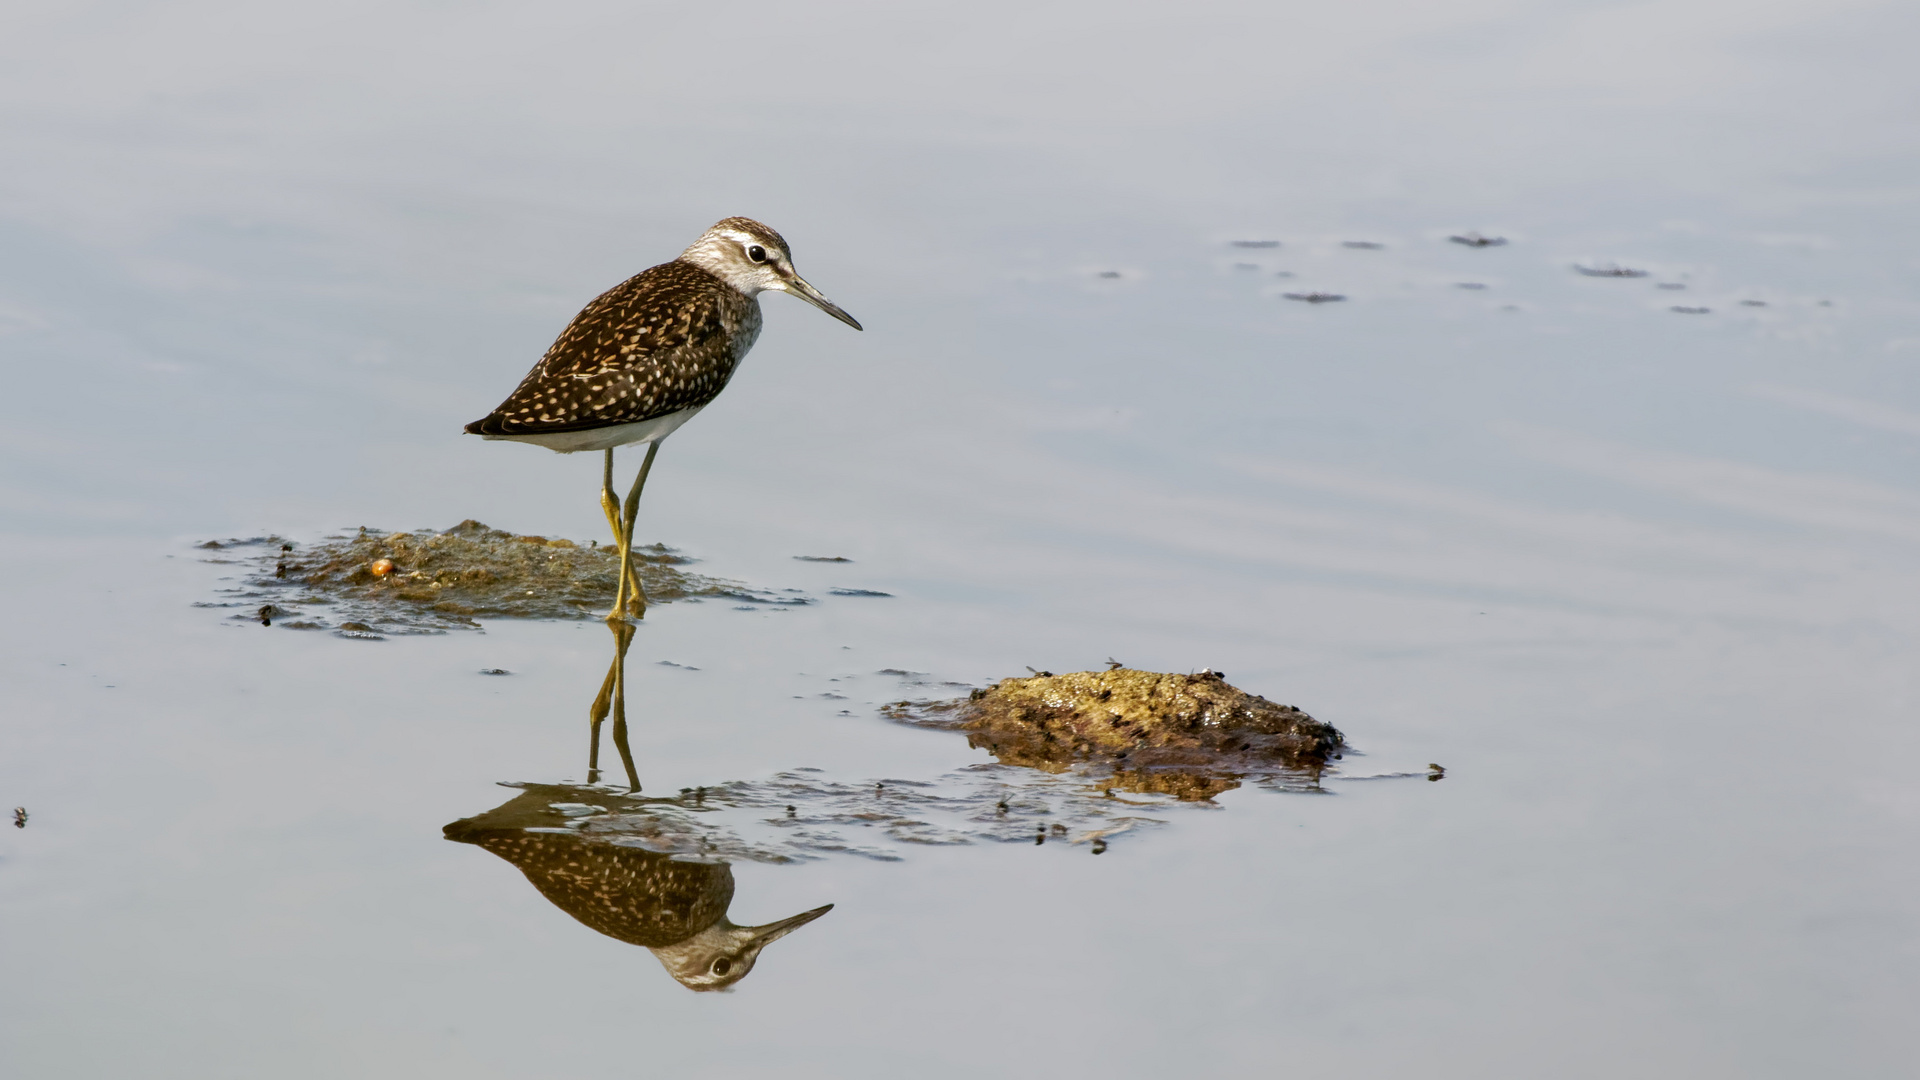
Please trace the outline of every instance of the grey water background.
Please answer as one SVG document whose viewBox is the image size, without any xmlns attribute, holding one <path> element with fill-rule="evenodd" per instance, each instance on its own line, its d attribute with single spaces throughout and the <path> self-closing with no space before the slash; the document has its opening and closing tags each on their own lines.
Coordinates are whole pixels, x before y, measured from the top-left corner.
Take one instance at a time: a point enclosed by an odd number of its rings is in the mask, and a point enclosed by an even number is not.
<svg viewBox="0 0 1920 1080">
<path fill-rule="evenodd" d="M 9 1077 L 551 1075 L 578 1069 L 744 1075 L 1142 1075 L 1199 1069 L 1475 1076 L 1907 1076 L 1919 977 L 1914 702 L 1920 425 L 1914 10 L 1890 3 L 1541 4 L 1446 5 L 448 5 L 13 4 L 0 43 L 6 169 L 0 171 L 0 539 L 6 553 L 0 800 L 33 816 L 0 836 L 0 1071 Z M 484 521 L 523 532 L 598 538 L 597 463 L 458 435 L 505 394 L 582 302 L 739 212 L 782 229 L 804 274 L 869 327 L 863 335 L 776 296 L 760 343 L 727 393 L 662 449 L 640 528 L 726 575 L 822 597 L 800 610 L 660 607 L 634 643 L 635 749 L 651 791 L 819 766 L 841 777 L 929 776 L 983 758 L 954 739 L 877 720 L 898 668 L 976 684 L 1033 667 L 1211 668 L 1348 731 L 1350 775 L 1447 765 L 1446 781 L 1336 782 L 1325 797 L 1240 790 L 1114 849 L 982 845 L 736 870 L 740 922 L 838 906 L 770 951 L 733 995 L 689 995 L 642 953 L 572 923 L 500 862 L 438 832 L 511 796 L 494 782 L 577 779 L 608 640 L 597 625 L 492 623 L 483 633 L 369 643 L 234 624 L 192 604 L 220 585 L 189 544 L 211 537 Z M 1573 264 L 1644 267 L 1640 279 L 1581 277 Z M 1512 241 L 1473 251 L 1445 239 L 1466 229 Z"/>
</svg>

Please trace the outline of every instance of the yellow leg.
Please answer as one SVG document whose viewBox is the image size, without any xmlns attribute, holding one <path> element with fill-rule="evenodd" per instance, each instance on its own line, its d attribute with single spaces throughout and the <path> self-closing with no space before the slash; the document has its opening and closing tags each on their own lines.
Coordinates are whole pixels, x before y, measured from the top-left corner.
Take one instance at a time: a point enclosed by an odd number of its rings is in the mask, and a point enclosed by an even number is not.
<svg viewBox="0 0 1920 1080">
<path fill-rule="evenodd" d="M 625 556 L 630 544 L 623 532 L 620 511 L 620 503 L 613 490 L 612 480 L 614 449 L 609 448 L 604 453 L 603 484 L 601 495 L 602 507 L 614 536 L 615 548 L 622 555 L 615 601 L 608 618 L 610 622 L 618 618 L 623 608 L 628 586 L 629 564 Z"/>
<path fill-rule="evenodd" d="M 644 460 L 625 502 L 622 526 L 618 530 L 622 544 L 620 555 L 623 569 L 622 579 L 630 585 L 623 598 L 631 618 L 643 619 L 647 602 L 640 577 L 632 563 L 631 549 L 638 504 L 658 449 L 658 442 L 649 443 Z M 622 597 L 617 596 L 615 612 L 623 610 L 618 605 Z"/>
</svg>

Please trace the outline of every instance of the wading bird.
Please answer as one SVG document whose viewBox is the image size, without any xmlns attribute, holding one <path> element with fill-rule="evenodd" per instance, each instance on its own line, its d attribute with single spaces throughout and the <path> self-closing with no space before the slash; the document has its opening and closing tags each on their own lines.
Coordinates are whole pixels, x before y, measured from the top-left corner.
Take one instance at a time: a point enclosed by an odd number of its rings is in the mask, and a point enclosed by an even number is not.
<svg viewBox="0 0 1920 1080">
<path fill-rule="evenodd" d="M 674 260 L 646 270 L 597 297 L 576 316 L 513 393 L 487 417 L 467 425 L 465 431 L 488 439 L 530 442 L 560 452 L 605 451 L 601 503 L 617 543 L 620 562 L 619 583 L 609 621 L 644 616 L 646 599 L 630 557 L 637 506 L 660 443 L 722 392 L 763 325 L 757 295 L 765 290 L 792 293 L 859 331 L 861 325 L 796 273 L 785 239 L 768 226 L 741 216 L 717 222 Z M 613 489 L 613 448 L 643 442 L 648 449 L 623 507 Z"/>
</svg>

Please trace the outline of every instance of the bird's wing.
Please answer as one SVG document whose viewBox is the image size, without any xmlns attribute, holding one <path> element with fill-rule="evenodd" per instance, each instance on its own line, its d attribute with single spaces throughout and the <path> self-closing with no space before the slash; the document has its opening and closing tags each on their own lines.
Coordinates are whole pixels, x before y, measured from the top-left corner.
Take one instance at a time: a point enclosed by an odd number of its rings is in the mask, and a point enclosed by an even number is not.
<svg viewBox="0 0 1920 1080">
<path fill-rule="evenodd" d="M 728 327 L 729 303 L 751 304 L 705 270 L 676 262 L 650 268 L 596 298 L 575 317 L 521 384 L 491 415 L 466 427 L 476 434 L 519 434 L 581 430 L 642 421 L 705 404 L 723 389 L 737 361 Z"/>
</svg>

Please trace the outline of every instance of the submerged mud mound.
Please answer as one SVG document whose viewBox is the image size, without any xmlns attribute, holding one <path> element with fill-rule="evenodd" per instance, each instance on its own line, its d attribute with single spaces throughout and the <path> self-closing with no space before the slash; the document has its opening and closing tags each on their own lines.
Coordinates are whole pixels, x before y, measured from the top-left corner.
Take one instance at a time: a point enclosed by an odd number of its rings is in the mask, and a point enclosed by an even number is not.
<svg viewBox="0 0 1920 1080">
<path fill-rule="evenodd" d="M 1128 791 L 1170 794 L 1184 800 L 1206 799 L 1237 786 L 1247 776 L 1285 782 L 1290 774 L 1316 778 L 1330 759 L 1339 758 L 1346 741 L 1338 730 L 1298 709 L 1246 693 L 1228 684 L 1220 673 L 1166 674 L 1124 668 L 1008 679 L 953 702 L 898 702 L 883 711 L 894 719 L 966 732 L 971 746 L 985 748 L 1000 761 L 1055 773 L 1086 766 L 1105 773 L 1108 785 Z"/>
<path fill-rule="evenodd" d="M 303 629 L 325 629 L 362 637 L 475 628 L 486 617 L 582 619 L 606 612 L 617 586 L 617 553 L 611 546 L 581 546 L 570 540 L 518 535 L 469 520 L 444 531 L 386 532 L 364 528 L 305 546 L 276 537 L 202 543 L 201 549 L 222 553 L 207 560 L 245 565 L 246 576 L 211 606 L 244 608 L 238 618 Z M 728 599 L 753 604 L 805 604 L 810 600 L 797 594 L 779 595 L 679 568 L 690 561 L 659 544 L 635 548 L 635 563 L 651 603 L 693 598 Z"/>
</svg>

